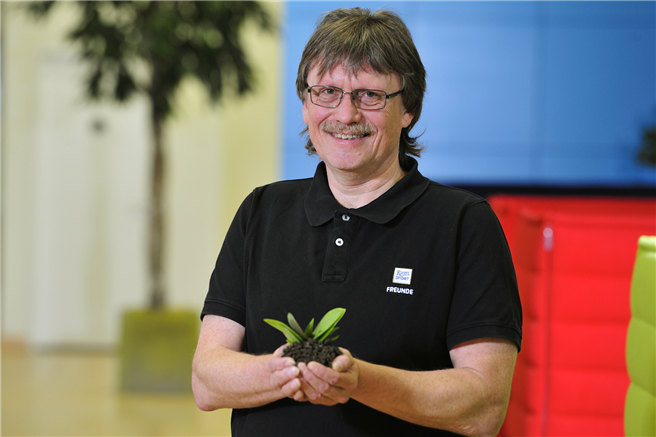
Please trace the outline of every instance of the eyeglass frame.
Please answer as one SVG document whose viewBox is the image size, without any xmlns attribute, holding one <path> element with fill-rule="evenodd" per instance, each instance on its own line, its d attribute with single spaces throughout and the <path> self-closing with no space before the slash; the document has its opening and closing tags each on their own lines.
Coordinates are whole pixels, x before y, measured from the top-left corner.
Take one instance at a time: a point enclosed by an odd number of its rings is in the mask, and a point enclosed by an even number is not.
<svg viewBox="0 0 656 437">
<path fill-rule="evenodd" d="M 357 89 L 347 92 L 342 89 L 338 87 L 330 86 L 318 85 L 308 86 L 307 90 L 311 103 L 317 106 L 321 107 L 330 108 L 334 108 L 338 107 L 341 103 L 345 94 L 350 94 L 353 105 L 357 108 L 362 110 L 377 111 L 381 110 L 385 108 L 387 100 L 395 97 L 404 91 L 404 88 L 402 88 L 398 91 L 393 93 L 387 94 L 385 90 L 367 89 Z M 340 91 L 341 93 L 339 100 L 337 104 L 333 106 L 329 106 L 323 105 L 317 103 L 312 100 L 312 88 L 316 87 L 326 88 Z M 362 108 L 356 103 L 361 100 L 356 96 L 355 98 L 353 93 L 360 92 L 362 91 L 371 91 L 383 93 L 385 97 L 383 101 L 383 106 L 380 108 Z"/>
</svg>

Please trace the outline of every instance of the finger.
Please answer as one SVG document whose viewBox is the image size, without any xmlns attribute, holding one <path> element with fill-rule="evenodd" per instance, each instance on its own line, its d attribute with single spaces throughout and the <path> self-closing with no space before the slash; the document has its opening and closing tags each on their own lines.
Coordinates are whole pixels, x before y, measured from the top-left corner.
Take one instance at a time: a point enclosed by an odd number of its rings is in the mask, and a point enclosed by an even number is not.
<svg viewBox="0 0 656 437">
<path fill-rule="evenodd" d="M 303 391 L 299 389 L 299 390 L 296 391 L 293 396 L 293 399 L 299 402 L 307 402 L 307 399 Z"/>
<path fill-rule="evenodd" d="M 293 359 L 288 357 L 284 358 L 277 358 L 273 357 L 267 364 L 269 371 L 273 372 L 277 371 L 281 371 L 287 368 L 296 366 Z"/>
<path fill-rule="evenodd" d="M 302 366 L 301 377 L 301 389 L 305 394 L 308 401 L 314 404 L 330 406 L 345 402 L 349 398 L 342 389 L 332 386 L 322 379 L 317 377 L 309 368 L 309 367 L 319 363 L 311 363 L 308 366 L 304 365 Z"/>
<path fill-rule="evenodd" d="M 312 362 L 308 364 L 308 369 L 311 374 L 315 377 L 319 385 L 319 381 L 323 382 L 328 385 L 334 385 L 338 383 L 340 378 L 340 372 L 316 362 Z"/>
<path fill-rule="evenodd" d="M 289 366 L 276 371 L 272 372 L 270 378 L 272 386 L 282 389 L 285 385 L 293 381 L 293 380 L 297 380 L 300 373 L 298 368 L 295 366 Z M 300 387 L 300 386 L 295 388 L 297 391 Z"/>
<path fill-rule="evenodd" d="M 310 371 L 305 363 L 299 363 L 297 366 L 300 372 L 301 389 L 305 395 L 306 398 L 311 402 L 316 401 L 320 398 L 322 394 L 321 390 L 327 390 L 328 384 L 318 378 Z"/>
<path fill-rule="evenodd" d="M 286 344 L 285 344 L 276 349 L 276 350 L 273 355 L 282 357 L 283 354 L 285 349 L 286 349 L 288 345 Z"/>
<path fill-rule="evenodd" d="M 340 355 L 333 360 L 332 365 L 332 369 L 338 372 L 344 372 L 348 370 L 353 364 L 353 360 L 348 356 L 344 355 Z"/>
<path fill-rule="evenodd" d="M 315 387 L 317 387 L 322 396 L 329 399 L 333 404 L 338 403 L 344 403 L 349 400 L 352 392 L 357 387 L 357 372 L 353 361 L 348 363 L 349 368 L 344 372 L 338 372 L 334 370 L 313 362 L 308 365 L 308 372 L 303 374 L 303 378 L 308 378 Z M 324 390 L 323 386 L 317 385 L 312 378 L 312 374 L 319 381 L 323 381 L 328 387 Z"/>
<path fill-rule="evenodd" d="M 274 354 L 267 362 L 267 367 L 270 372 L 273 372 L 285 369 L 286 368 L 291 367 L 295 365 L 293 358 L 289 357 L 279 357 Z"/>
<path fill-rule="evenodd" d="M 285 384 L 281 386 L 281 391 L 284 396 L 296 399 L 300 393 L 302 396 L 301 388 L 301 384 L 299 378 L 294 378 Z"/>
</svg>

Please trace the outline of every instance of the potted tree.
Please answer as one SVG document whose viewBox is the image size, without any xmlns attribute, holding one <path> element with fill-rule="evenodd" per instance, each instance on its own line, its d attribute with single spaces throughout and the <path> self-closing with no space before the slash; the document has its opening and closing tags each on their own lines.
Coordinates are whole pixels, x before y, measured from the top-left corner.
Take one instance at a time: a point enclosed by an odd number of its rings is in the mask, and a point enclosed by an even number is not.
<svg viewBox="0 0 656 437">
<path fill-rule="evenodd" d="M 252 21 L 262 30 L 271 32 L 274 28 L 270 16 L 260 3 L 251 1 L 76 1 L 81 16 L 69 36 L 70 41 L 80 47 L 82 60 L 90 67 L 85 86 L 87 95 L 92 99 L 125 102 L 138 93 L 145 95 L 150 103 L 150 125 L 153 141 L 152 148 L 148 255 L 150 286 L 148 308 L 128 311 L 124 314 L 121 344 L 121 387 L 126 390 L 180 391 L 190 389 L 190 363 L 198 333 L 198 315 L 192 312 L 167 308 L 163 263 L 166 246 L 163 201 L 165 181 L 164 124 L 172 113 L 175 92 L 184 78 L 195 77 L 204 85 L 212 101 L 217 102 L 231 89 L 240 97 L 253 89 L 253 73 L 240 42 L 240 34 L 245 23 Z M 29 11 L 37 18 L 44 17 L 60 2 L 41 1 L 28 4 Z"/>
</svg>

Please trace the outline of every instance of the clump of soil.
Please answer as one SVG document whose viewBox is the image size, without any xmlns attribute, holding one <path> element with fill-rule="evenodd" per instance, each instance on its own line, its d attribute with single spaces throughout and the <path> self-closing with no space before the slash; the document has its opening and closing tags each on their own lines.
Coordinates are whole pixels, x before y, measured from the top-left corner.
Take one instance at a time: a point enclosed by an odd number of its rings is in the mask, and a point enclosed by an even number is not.
<svg viewBox="0 0 656 437">
<path fill-rule="evenodd" d="M 327 342 L 318 342 L 313 339 L 308 339 L 301 343 L 296 342 L 289 345 L 284 349 L 283 357 L 290 357 L 294 359 L 296 363 L 302 362 L 307 364 L 312 361 L 322 364 L 327 367 L 331 367 L 333 359 L 342 354 L 339 348 Z"/>
</svg>

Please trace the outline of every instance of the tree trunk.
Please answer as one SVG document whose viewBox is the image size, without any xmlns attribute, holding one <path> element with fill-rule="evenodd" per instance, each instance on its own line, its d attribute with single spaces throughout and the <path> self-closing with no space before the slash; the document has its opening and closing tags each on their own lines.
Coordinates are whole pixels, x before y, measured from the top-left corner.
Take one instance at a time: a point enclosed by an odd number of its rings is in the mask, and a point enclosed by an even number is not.
<svg viewBox="0 0 656 437">
<path fill-rule="evenodd" d="M 165 290 L 163 270 L 164 250 L 165 250 L 163 198 L 164 178 L 164 157 L 162 131 L 162 121 L 157 115 L 154 109 L 152 115 L 153 143 L 153 151 L 152 172 L 150 200 L 151 205 L 150 212 L 150 224 L 149 228 L 150 238 L 150 252 L 149 256 L 150 270 L 150 307 L 154 309 L 161 308 L 165 305 Z"/>
</svg>

